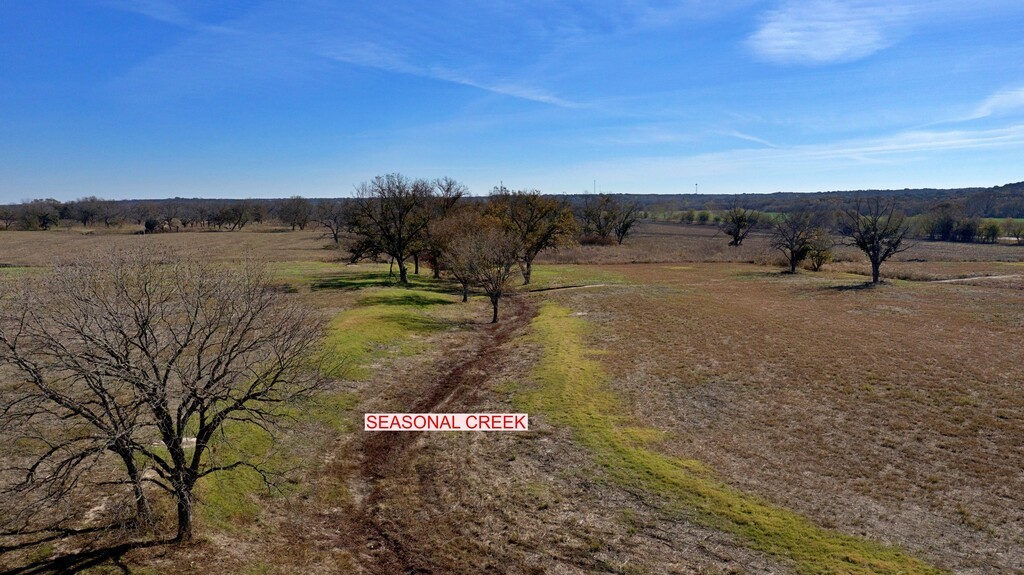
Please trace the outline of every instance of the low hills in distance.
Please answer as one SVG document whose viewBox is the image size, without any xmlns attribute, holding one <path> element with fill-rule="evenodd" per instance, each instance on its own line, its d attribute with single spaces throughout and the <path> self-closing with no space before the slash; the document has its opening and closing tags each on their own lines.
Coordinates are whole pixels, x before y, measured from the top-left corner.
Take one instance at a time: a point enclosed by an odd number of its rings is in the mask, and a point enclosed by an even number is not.
<svg viewBox="0 0 1024 575">
<path fill-rule="evenodd" d="M 896 197 L 900 209 L 909 216 L 917 215 L 945 202 L 957 204 L 971 215 L 991 218 L 1024 217 L 1024 181 L 999 186 L 944 189 L 927 188 L 913 189 L 858 190 L 811 192 L 742 193 L 724 194 L 713 193 L 657 194 L 603 192 L 621 199 L 635 202 L 642 211 L 652 213 L 668 213 L 684 210 L 707 210 L 726 209 L 734 205 L 765 212 L 785 212 L 804 207 L 844 207 L 860 197 Z M 288 198 L 247 199 L 235 198 L 187 198 L 107 200 L 92 197 L 65 202 L 48 199 L 39 199 L 0 205 L 0 212 L 13 212 L 31 203 L 44 203 L 55 208 L 91 203 L 115 204 L 124 211 L 135 211 L 143 207 L 153 210 L 173 204 L 180 208 L 188 206 L 233 204 L 241 202 L 256 204 L 272 210 Z M 554 194 L 564 198 L 572 205 L 580 205 L 588 193 Z M 311 203 L 344 198 L 340 196 L 333 198 L 307 198 Z M 490 191 L 474 190 L 476 196 L 486 195 Z"/>
</svg>

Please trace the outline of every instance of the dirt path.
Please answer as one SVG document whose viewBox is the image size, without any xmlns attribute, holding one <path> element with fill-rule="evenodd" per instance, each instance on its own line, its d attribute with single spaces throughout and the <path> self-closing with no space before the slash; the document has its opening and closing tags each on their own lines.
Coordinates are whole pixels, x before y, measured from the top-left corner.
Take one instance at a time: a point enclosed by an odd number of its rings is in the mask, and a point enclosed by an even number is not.
<svg viewBox="0 0 1024 575">
<path fill-rule="evenodd" d="M 1001 275 L 977 276 L 940 280 L 936 280 L 932 283 L 954 283 L 981 280 L 994 280 L 1015 279 L 1024 277 L 1024 275 L 1018 274 L 1010 274 L 1008 275 Z"/>
<path fill-rule="evenodd" d="M 380 518 L 377 510 L 386 506 L 387 493 L 379 485 L 384 478 L 392 479 L 403 471 L 400 463 L 403 454 L 418 441 L 423 432 L 375 432 L 367 435 L 361 447 L 363 478 L 369 486 L 369 493 L 358 510 L 354 510 L 355 539 L 371 549 L 376 564 L 368 567 L 373 573 L 392 574 L 422 574 L 439 572 L 427 552 L 409 547 L 395 534 L 390 531 L 386 522 Z M 501 322 L 475 329 L 472 336 L 479 337 L 481 341 L 476 353 L 447 369 L 425 394 L 401 411 L 412 413 L 423 413 L 439 411 L 456 411 L 462 400 L 485 381 L 487 368 L 493 364 L 501 346 L 527 326 L 535 312 L 535 306 L 524 297 L 509 298 Z"/>
</svg>

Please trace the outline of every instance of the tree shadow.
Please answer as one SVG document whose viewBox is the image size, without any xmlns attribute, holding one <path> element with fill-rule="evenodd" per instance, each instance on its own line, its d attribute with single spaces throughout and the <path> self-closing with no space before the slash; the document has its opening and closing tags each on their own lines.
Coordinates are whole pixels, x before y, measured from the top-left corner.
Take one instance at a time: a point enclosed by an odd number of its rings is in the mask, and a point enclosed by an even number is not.
<svg viewBox="0 0 1024 575">
<path fill-rule="evenodd" d="M 842 292 L 853 291 L 861 291 L 874 289 L 883 285 L 887 282 L 882 281 L 878 285 L 869 281 L 865 282 L 861 282 L 854 284 L 843 284 L 826 286 L 821 289 L 828 291 Z"/>
<path fill-rule="evenodd" d="M 416 293 L 370 296 L 365 296 L 359 299 L 355 305 L 359 307 L 364 307 L 381 305 L 388 306 L 402 306 L 409 307 L 424 308 L 436 305 L 449 305 L 456 302 L 437 296 L 433 296 Z"/>
<path fill-rule="evenodd" d="M 405 287 L 418 290 L 449 294 L 457 291 L 455 282 L 443 279 L 435 279 L 430 276 L 415 275 L 410 273 L 408 277 L 408 285 L 402 284 L 399 280 L 397 274 L 390 274 L 385 271 L 366 271 L 368 272 L 338 274 L 321 278 L 313 281 L 310 285 L 311 290 L 339 290 L 350 291 L 373 287 Z"/>
<path fill-rule="evenodd" d="M 39 560 L 23 566 L 0 572 L 0 575 L 35 575 L 76 573 L 109 563 L 127 574 L 132 572 L 123 561 L 123 556 L 130 551 L 137 549 L 156 547 L 175 543 L 175 539 L 158 539 L 156 540 L 136 541 L 88 549 L 56 557 Z M 37 541 L 32 544 L 42 543 Z"/>
<path fill-rule="evenodd" d="M 396 314 L 394 315 L 388 314 L 380 317 L 381 320 L 395 325 L 405 330 L 415 333 L 427 333 L 445 330 L 455 326 L 454 322 L 449 322 L 427 317 L 422 317 Z"/>
</svg>

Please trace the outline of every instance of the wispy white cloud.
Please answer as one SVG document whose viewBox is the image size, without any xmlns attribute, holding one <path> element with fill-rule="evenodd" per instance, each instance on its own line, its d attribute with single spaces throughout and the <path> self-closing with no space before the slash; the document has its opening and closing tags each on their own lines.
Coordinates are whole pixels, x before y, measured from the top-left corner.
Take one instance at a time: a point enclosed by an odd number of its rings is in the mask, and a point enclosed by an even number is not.
<svg viewBox="0 0 1024 575">
<path fill-rule="evenodd" d="M 493 93 L 515 98 L 567 108 L 581 107 L 578 103 L 561 98 L 539 88 L 506 80 L 492 81 L 478 80 L 467 74 L 438 65 L 430 65 L 424 66 L 413 64 L 399 55 L 379 45 L 367 43 L 338 48 L 319 48 L 317 52 L 320 56 L 339 62 L 391 72 L 427 78 L 466 86 Z"/>
<path fill-rule="evenodd" d="M 969 120 L 984 118 L 986 117 L 1002 115 L 1014 112 L 1024 110 L 1024 87 L 1002 90 L 994 94 L 979 104 L 972 114 L 965 119 Z"/>
<path fill-rule="evenodd" d="M 721 132 L 724 135 L 739 139 L 761 144 L 771 148 L 777 148 L 778 146 L 764 139 L 736 130 L 729 130 Z"/>
<path fill-rule="evenodd" d="M 800 146 L 785 150 L 797 158 L 815 159 L 856 158 L 875 158 L 900 154 L 962 150 L 1024 145 L 1024 125 L 1014 125 L 1007 127 L 984 130 L 908 131 L 885 137 L 816 146 Z"/>
<path fill-rule="evenodd" d="M 584 136 L 580 141 L 604 146 L 608 145 L 615 146 L 635 146 L 668 145 L 687 143 L 691 143 L 696 140 L 697 134 L 692 130 L 685 130 L 669 126 L 653 124 L 654 125 L 638 125 L 622 126 L 597 131 L 597 135 L 588 137 Z"/>
<path fill-rule="evenodd" d="M 910 6 L 891 2 L 827 0 L 817 0 L 808 2 L 788 2 L 764 15 L 759 27 L 748 39 L 748 44 L 760 58 L 776 63 L 813 65 L 851 61 L 863 58 L 890 46 L 898 39 L 900 30 L 915 10 Z"/>
<path fill-rule="evenodd" d="M 1024 123 L 999 129 L 982 130 L 910 131 L 877 138 L 843 141 L 814 145 L 783 146 L 772 148 L 740 148 L 717 152 L 688 155 L 635 156 L 589 162 L 561 169 L 557 174 L 538 174 L 537 178 L 566 181 L 588 181 L 596 176 L 623 191 L 638 191 L 637 186 L 648 186 L 666 191 L 673 182 L 701 180 L 749 180 L 751 188 L 746 190 L 730 190 L 760 192 L 791 189 L 793 179 L 810 178 L 827 188 L 833 182 L 833 189 L 841 189 L 843 184 L 832 179 L 832 174 L 847 172 L 869 175 L 880 169 L 890 178 L 908 165 L 921 162 L 941 164 L 937 159 L 936 153 L 978 150 L 1007 150 L 1024 149 Z"/>
<path fill-rule="evenodd" d="M 202 31 L 213 32 L 233 32 L 233 30 L 222 26 L 205 23 L 193 17 L 181 4 L 172 2 L 168 0 L 104 0 L 105 4 L 119 10 L 129 12 L 184 29 L 198 32 Z"/>
<path fill-rule="evenodd" d="M 181 27 L 190 28 L 194 26 L 194 22 L 182 11 L 180 7 L 166 0 L 106 0 L 104 3 L 110 6 L 124 11 L 131 12 L 159 21 Z"/>
<path fill-rule="evenodd" d="M 221 66 L 258 77 L 261 69 L 269 76 L 291 75 L 300 70 L 319 70 L 325 60 L 461 85 L 504 96 L 566 108 L 575 108 L 581 105 L 523 81 L 518 81 L 483 71 L 471 72 L 439 62 L 418 63 L 402 54 L 409 51 L 400 46 L 353 40 L 340 42 L 336 39 L 343 36 L 338 28 L 346 11 L 342 9 L 325 11 L 320 19 L 311 19 L 298 26 L 283 24 L 294 14 L 286 13 L 283 18 L 273 9 L 262 10 L 224 26 L 209 25 L 192 18 L 178 6 L 165 0 L 107 0 L 111 6 L 196 32 L 193 37 L 140 65 L 128 75 L 134 80 L 144 76 L 155 76 L 155 82 L 169 89 L 167 74 L 180 67 L 187 75 L 200 73 L 191 62 L 200 62 L 207 68 Z M 219 73 L 211 70 L 199 85 L 207 87 L 218 78 L 227 81 L 233 70 L 223 70 Z M 188 60 L 188 66 L 174 66 L 174 60 Z M 197 82 L 181 82 L 185 86 L 194 86 Z"/>
</svg>

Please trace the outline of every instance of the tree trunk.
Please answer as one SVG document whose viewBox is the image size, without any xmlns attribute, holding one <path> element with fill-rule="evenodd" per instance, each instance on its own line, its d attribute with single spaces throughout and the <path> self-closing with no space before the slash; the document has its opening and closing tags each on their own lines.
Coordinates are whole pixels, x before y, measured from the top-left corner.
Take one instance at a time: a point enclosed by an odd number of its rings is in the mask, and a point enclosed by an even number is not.
<svg viewBox="0 0 1024 575">
<path fill-rule="evenodd" d="M 149 525 L 152 521 L 152 512 L 143 488 L 140 473 L 130 451 L 125 453 L 119 453 L 126 467 L 132 486 L 133 494 L 136 504 L 136 516 L 134 520 L 137 525 Z"/>
<path fill-rule="evenodd" d="M 879 270 L 880 266 L 880 262 L 876 262 L 872 261 L 872 283 L 877 285 L 880 281 L 880 275 Z"/>
<path fill-rule="evenodd" d="M 400 283 L 408 285 L 408 271 L 404 260 L 399 260 L 398 263 L 400 278 Z"/>
<path fill-rule="evenodd" d="M 525 261 L 525 265 L 522 271 L 524 281 L 523 285 L 529 285 L 531 281 L 532 267 L 532 259 L 528 259 Z"/>
<path fill-rule="evenodd" d="M 463 287 L 462 293 L 463 299 L 462 297 L 462 302 L 468 302 L 469 286 L 468 282 L 462 284 L 462 289 Z"/>
<path fill-rule="evenodd" d="M 435 254 L 431 261 L 432 261 L 433 279 L 440 279 L 440 275 L 441 267 L 439 261 L 440 258 Z"/>
<path fill-rule="evenodd" d="M 175 540 L 181 542 L 190 541 L 192 538 L 192 509 L 191 492 L 182 488 L 177 491 L 177 534 Z"/>
<path fill-rule="evenodd" d="M 790 269 L 791 273 L 796 273 L 797 264 L 797 260 L 795 256 L 794 256 L 790 258 Z"/>
<path fill-rule="evenodd" d="M 413 254 L 414 266 L 414 273 L 415 275 L 419 275 L 419 255 L 417 254 Z"/>
<path fill-rule="evenodd" d="M 491 300 L 493 308 L 493 314 L 491 323 L 498 323 L 498 316 L 499 298 L 492 295 Z"/>
</svg>

